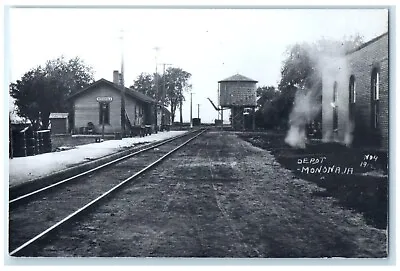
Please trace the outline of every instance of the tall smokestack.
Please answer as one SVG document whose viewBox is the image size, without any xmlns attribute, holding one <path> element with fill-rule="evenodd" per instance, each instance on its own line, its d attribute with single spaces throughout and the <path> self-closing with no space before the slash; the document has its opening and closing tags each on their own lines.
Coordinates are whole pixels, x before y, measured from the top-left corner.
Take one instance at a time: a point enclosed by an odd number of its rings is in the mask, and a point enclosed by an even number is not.
<svg viewBox="0 0 400 271">
<path fill-rule="evenodd" d="M 113 83 L 119 85 L 120 83 L 120 78 L 118 70 L 114 70 L 113 73 Z"/>
</svg>

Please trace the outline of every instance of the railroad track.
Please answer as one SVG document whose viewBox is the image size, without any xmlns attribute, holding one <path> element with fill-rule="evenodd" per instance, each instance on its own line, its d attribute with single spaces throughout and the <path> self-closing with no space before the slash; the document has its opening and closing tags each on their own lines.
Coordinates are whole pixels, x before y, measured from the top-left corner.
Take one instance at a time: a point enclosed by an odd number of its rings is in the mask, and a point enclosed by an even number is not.
<svg viewBox="0 0 400 271">
<path fill-rule="evenodd" d="M 126 185 L 138 179 L 140 175 L 152 169 L 175 152 L 205 132 L 206 128 L 168 140 L 117 159 L 106 164 L 71 177 L 51 185 L 47 186 L 10 200 L 9 205 L 9 256 L 34 256 L 37 248 L 46 243 L 47 239 L 66 226 L 77 220 L 81 215 L 86 214 L 101 203 L 109 199 L 111 195 Z"/>
<path fill-rule="evenodd" d="M 180 135 L 160 141 L 159 142 L 146 144 L 140 147 L 134 147 L 129 150 L 123 152 L 127 154 L 121 156 L 114 159 L 108 159 L 108 162 L 105 162 L 100 165 L 76 174 L 67 177 L 61 178 L 55 178 L 59 180 L 48 182 L 50 181 L 37 182 L 29 183 L 18 186 L 10 190 L 9 199 L 10 197 L 9 203 L 11 207 L 15 204 L 20 202 L 45 191 L 59 186 L 65 183 L 70 182 L 78 178 L 92 173 L 117 163 L 135 156 L 152 149 L 188 135 L 188 133 Z M 195 130 L 189 133 L 189 134 L 198 132 Z M 109 157 L 116 156 L 113 154 L 106 156 Z"/>
</svg>

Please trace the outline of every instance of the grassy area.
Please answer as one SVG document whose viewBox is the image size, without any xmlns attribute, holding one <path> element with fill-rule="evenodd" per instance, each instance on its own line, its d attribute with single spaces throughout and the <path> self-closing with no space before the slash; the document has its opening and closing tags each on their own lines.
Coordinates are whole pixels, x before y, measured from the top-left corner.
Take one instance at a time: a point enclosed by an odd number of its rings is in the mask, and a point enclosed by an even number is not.
<svg viewBox="0 0 400 271">
<path fill-rule="evenodd" d="M 388 191 L 388 184 L 387 153 L 378 150 L 349 148 L 337 143 L 323 143 L 319 141 L 312 141 L 308 143 L 305 149 L 295 149 L 285 144 L 284 140 L 285 134 L 279 133 L 242 133 L 238 136 L 254 145 L 270 151 L 281 165 L 290 170 L 299 178 L 316 183 L 320 187 L 325 188 L 324 192 L 315 193 L 316 196 L 333 197 L 337 199 L 337 203 L 347 208 L 352 209 L 363 214 L 368 224 L 378 228 L 383 229 L 387 227 Z"/>
</svg>

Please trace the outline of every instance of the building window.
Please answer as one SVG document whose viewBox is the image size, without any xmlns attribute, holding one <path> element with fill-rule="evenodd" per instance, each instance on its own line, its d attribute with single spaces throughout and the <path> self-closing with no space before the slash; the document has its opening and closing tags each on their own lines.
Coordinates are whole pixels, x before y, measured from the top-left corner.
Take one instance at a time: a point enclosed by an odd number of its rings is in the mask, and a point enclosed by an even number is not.
<svg viewBox="0 0 400 271">
<path fill-rule="evenodd" d="M 353 74 L 350 78 L 349 85 L 349 99 L 350 103 L 356 103 L 356 93 L 355 82 L 355 78 Z"/>
<path fill-rule="evenodd" d="M 355 118 L 355 113 L 356 95 L 356 89 L 355 78 L 353 74 L 350 78 L 349 83 L 349 118 L 354 124 Z"/>
<path fill-rule="evenodd" d="M 372 71 L 371 78 L 371 115 L 372 127 L 375 129 L 379 128 L 379 94 L 380 96 L 379 89 L 379 73 L 378 68 L 374 68 Z"/>
<path fill-rule="evenodd" d="M 333 131 L 336 132 L 338 131 L 338 111 L 337 102 L 338 94 L 337 87 L 337 83 L 335 80 L 333 87 L 333 100 L 332 104 L 333 108 Z"/>
<path fill-rule="evenodd" d="M 99 124 L 103 124 L 103 120 L 104 120 L 104 124 L 110 124 L 110 107 L 109 109 L 110 104 L 108 103 L 100 103 L 99 106 Z"/>
</svg>

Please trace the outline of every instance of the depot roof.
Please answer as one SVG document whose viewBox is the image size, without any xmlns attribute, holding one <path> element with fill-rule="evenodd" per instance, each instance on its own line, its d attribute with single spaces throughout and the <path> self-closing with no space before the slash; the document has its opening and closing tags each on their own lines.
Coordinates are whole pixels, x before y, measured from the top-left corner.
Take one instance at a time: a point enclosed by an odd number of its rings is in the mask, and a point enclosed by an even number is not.
<svg viewBox="0 0 400 271">
<path fill-rule="evenodd" d="M 71 95 L 66 99 L 69 100 L 73 99 L 90 90 L 100 85 L 106 85 L 111 87 L 119 91 L 121 91 L 125 90 L 125 94 L 132 97 L 133 98 L 141 101 L 147 103 L 156 103 L 156 101 L 152 98 L 144 94 L 132 89 L 115 84 L 103 78 L 93 83 L 87 87 Z"/>
</svg>

